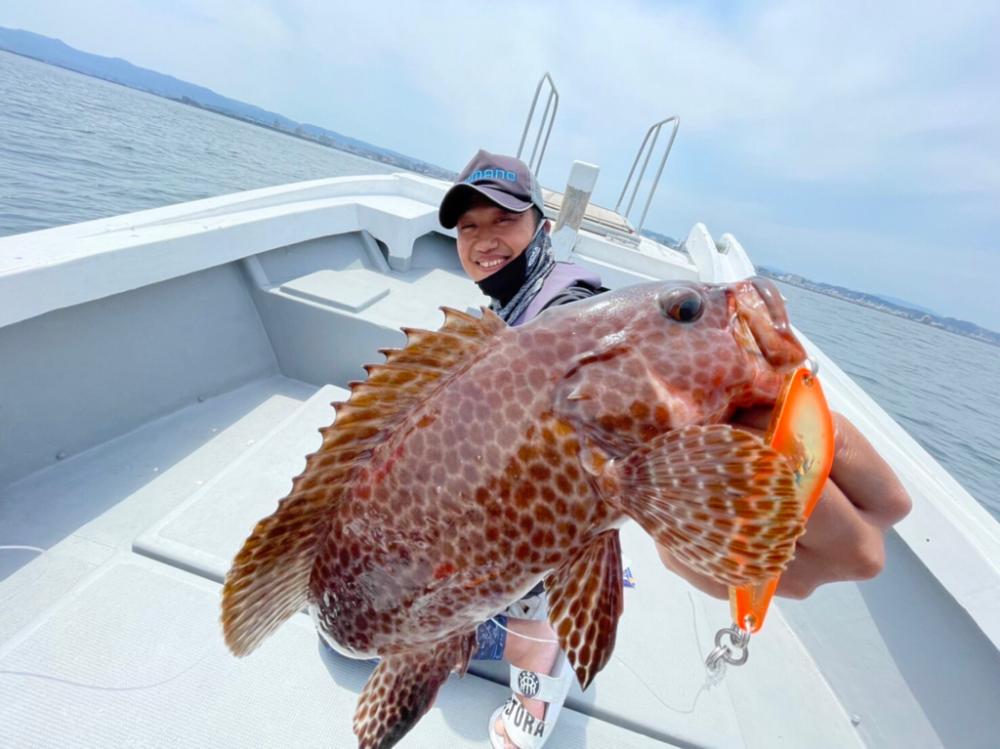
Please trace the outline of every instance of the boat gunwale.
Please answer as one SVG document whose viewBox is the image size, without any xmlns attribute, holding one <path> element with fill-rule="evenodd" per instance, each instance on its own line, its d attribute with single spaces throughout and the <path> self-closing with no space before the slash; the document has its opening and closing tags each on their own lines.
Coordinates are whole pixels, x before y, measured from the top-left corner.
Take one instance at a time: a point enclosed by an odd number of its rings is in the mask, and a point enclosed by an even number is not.
<svg viewBox="0 0 1000 749">
<path fill-rule="evenodd" d="M 0 238 L 0 328 L 43 314 L 260 254 L 273 249 L 319 237 L 367 230 L 362 208 L 384 213 L 407 207 L 399 220 L 419 223 L 418 236 L 433 231 L 454 238 L 454 230 L 444 230 L 437 222 L 436 206 L 449 183 L 405 172 L 386 175 L 331 178 L 258 189 Z M 867 419 L 887 436 L 883 444 L 905 463 L 904 481 L 919 500 L 910 516 L 893 528 L 923 565 L 967 613 L 996 648 L 1000 649 L 1000 525 L 958 482 L 845 374 L 847 393 Z M 632 264 L 655 261 L 634 250 L 621 249 L 625 273 L 640 273 Z M 933 545 L 926 540 L 942 533 L 942 527 L 954 528 L 953 543 Z M 897 450 L 891 441 L 906 435 L 911 444 Z M 588 234 L 588 241 L 615 244 L 604 237 Z M 927 478 L 942 494 L 921 487 Z"/>
</svg>

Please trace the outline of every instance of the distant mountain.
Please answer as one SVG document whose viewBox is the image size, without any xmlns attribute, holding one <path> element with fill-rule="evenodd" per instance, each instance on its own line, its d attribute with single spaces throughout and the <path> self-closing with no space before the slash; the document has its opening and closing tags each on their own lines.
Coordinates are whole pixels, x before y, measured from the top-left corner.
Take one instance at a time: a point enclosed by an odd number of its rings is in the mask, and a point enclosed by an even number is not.
<svg viewBox="0 0 1000 749">
<path fill-rule="evenodd" d="M 883 294 L 877 296 L 882 299 L 901 307 L 915 310 L 926 314 L 937 315 L 935 311 L 930 309 L 913 303 L 909 301 Z"/>
<path fill-rule="evenodd" d="M 673 249 L 677 249 L 681 246 L 682 242 L 670 236 L 648 229 L 643 228 L 641 234 L 662 244 Z"/>
<path fill-rule="evenodd" d="M 140 67 L 120 58 L 111 58 L 80 51 L 59 40 L 22 30 L 0 27 L 0 49 L 91 76 L 236 118 L 368 158 L 439 178 L 454 179 L 455 173 L 432 164 L 314 125 L 301 123 L 279 114 L 219 94 L 209 89 L 155 71 Z"/>
<path fill-rule="evenodd" d="M 839 286 L 810 280 L 798 275 L 757 265 L 757 271 L 762 275 L 786 283 L 881 311 L 954 333 L 996 345 L 1000 345 L 1000 334 L 967 321 L 939 315 L 904 300 L 892 301 L 890 297 L 873 295 Z"/>
</svg>

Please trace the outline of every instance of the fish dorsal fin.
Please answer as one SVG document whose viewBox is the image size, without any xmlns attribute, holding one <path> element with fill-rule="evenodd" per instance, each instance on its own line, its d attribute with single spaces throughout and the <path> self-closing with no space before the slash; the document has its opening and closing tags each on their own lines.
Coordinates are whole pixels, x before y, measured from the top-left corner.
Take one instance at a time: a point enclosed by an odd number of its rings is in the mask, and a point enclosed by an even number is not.
<svg viewBox="0 0 1000 749">
<path fill-rule="evenodd" d="M 379 350 L 387 357 L 387 363 L 413 363 L 444 371 L 450 370 L 479 348 L 496 333 L 508 327 L 506 323 L 489 308 L 482 308 L 482 318 L 448 307 L 440 307 L 445 317 L 445 323 L 436 331 L 405 327 L 401 328 L 407 337 L 407 344 L 401 349 L 392 348 Z"/>
<path fill-rule="evenodd" d="M 324 435 L 323 451 L 329 446 L 353 445 L 361 447 L 352 458 L 380 440 L 408 416 L 412 408 L 427 399 L 436 387 L 473 362 L 486 341 L 508 326 L 494 313 L 486 307 L 481 318 L 450 308 L 442 307 L 446 322 L 437 332 L 403 327 L 408 343 L 401 349 L 380 349 L 387 359 L 384 363 L 364 366 L 369 377 L 364 381 L 350 384 L 352 394 L 349 400 L 339 408 L 336 422 Z"/>
<path fill-rule="evenodd" d="M 258 646 L 273 630 L 307 603 L 310 574 L 318 547 L 327 530 L 331 511 L 340 499 L 355 468 L 368 459 L 373 449 L 405 419 L 414 406 L 426 400 L 442 383 L 474 360 L 488 339 L 508 326 L 494 312 L 484 308 L 481 319 L 451 308 L 442 308 L 446 321 L 437 332 L 403 328 L 408 343 L 401 349 L 384 349 L 385 363 L 367 366 L 368 378 L 363 382 L 351 383 L 352 394 L 346 403 L 335 403 L 337 417 L 332 425 L 320 430 L 324 440 L 319 450 L 307 456 L 305 471 L 294 479 L 291 493 L 280 502 L 275 512 L 258 523 L 238 554 L 226 578 L 223 594 L 222 621 L 226 643 L 236 655 L 246 655 Z"/>
</svg>

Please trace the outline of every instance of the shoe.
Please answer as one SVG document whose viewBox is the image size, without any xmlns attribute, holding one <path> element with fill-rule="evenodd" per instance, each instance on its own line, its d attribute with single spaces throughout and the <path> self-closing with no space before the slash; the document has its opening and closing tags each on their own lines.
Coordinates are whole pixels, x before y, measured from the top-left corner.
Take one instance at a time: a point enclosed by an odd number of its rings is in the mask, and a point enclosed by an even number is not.
<svg viewBox="0 0 1000 749">
<path fill-rule="evenodd" d="M 567 694 L 574 678 L 574 674 L 565 655 L 560 651 L 551 675 L 546 675 L 510 666 L 510 681 L 512 694 L 505 704 L 494 711 L 489 722 L 489 737 L 493 749 L 504 749 L 505 743 L 503 737 L 493 728 L 499 718 L 502 722 L 508 739 L 520 749 L 541 749 L 553 731 Z M 544 720 L 540 720 L 529 713 L 518 698 L 517 694 L 547 703 Z"/>
</svg>

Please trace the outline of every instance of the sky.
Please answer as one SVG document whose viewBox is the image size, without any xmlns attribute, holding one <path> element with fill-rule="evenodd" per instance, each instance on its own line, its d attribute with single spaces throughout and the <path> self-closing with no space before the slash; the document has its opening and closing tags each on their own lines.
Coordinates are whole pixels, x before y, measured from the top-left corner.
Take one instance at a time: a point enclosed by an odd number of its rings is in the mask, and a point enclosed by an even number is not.
<svg viewBox="0 0 1000 749">
<path fill-rule="evenodd" d="M 329 0 L 3 0 L 0 25 L 56 37 L 84 51 L 121 58 L 245 101 L 458 171 L 478 149 L 514 153 L 535 88 L 543 72 L 550 72 L 560 93 L 558 114 L 539 177 L 549 188 L 562 189 L 574 159 L 601 166 L 594 200 L 614 206 L 647 126 L 673 114 L 681 118 L 679 135 L 646 221 L 647 227 L 681 239 L 700 220 L 716 238 L 729 231 L 741 241 L 755 263 L 864 291 L 903 299 L 1000 331 L 1000 43 L 1000 4 L 994 1 L 906 2 L 588 2 L 333 2 Z"/>
</svg>

